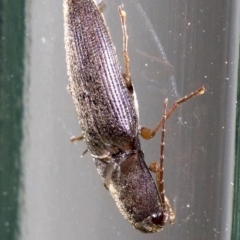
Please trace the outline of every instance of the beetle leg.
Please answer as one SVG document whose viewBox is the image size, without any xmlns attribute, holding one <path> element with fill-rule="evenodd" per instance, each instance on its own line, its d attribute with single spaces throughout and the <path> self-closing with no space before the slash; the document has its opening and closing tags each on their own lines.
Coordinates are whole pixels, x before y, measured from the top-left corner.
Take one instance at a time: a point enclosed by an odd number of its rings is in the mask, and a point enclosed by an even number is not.
<svg viewBox="0 0 240 240">
<path fill-rule="evenodd" d="M 82 136 L 76 136 L 78 137 L 72 136 L 70 139 L 71 143 L 72 142 L 84 140 L 84 135 L 80 135 Z M 81 155 L 82 158 L 88 151 L 88 149 L 86 149 L 86 151 L 85 149 Z"/>
<path fill-rule="evenodd" d="M 165 194 L 164 183 L 164 177 L 163 179 L 164 169 L 163 165 L 164 161 L 164 157 L 165 139 L 165 131 L 166 133 L 165 125 L 167 117 L 167 106 L 168 100 L 167 98 L 164 102 L 164 110 L 162 128 L 161 144 L 160 151 L 160 163 L 156 162 L 152 162 L 149 167 L 150 171 L 156 173 L 156 181 L 158 188 L 159 193 L 161 198 L 163 210 L 167 215 L 167 209 L 169 213 L 169 220 L 170 224 L 172 224 L 174 219 L 175 219 L 175 215 L 173 211 L 170 203 L 168 199 Z"/>
<path fill-rule="evenodd" d="M 86 151 L 85 149 L 81 155 L 82 158 L 88 151 L 88 149 L 86 149 Z"/>
<path fill-rule="evenodd" d="M 172 224 L 174 223 L 175 215 L 172 209 L 172 207 L 170 203 L 168 198 L 165 196 L 165 202 L 168 209 L 169 215 L 169 223 Z"/>
<path fill-rule="evenodd" d="M 159 193 L 161 198 L 163 209 L 164 212 L 167 213 L 167 205 L 165 201 L 166 197 L 165 195 L 164 184 L 164 179 L 163 177 L 164 169 L 163 165 L 164 161 L 164 157 L 165 139 L 165 134 L 166 130 L 165 129 L 165 124 L 167 115 L 167 107 L 168 99 L 165 99 L 164 104 L 164 112 L 163 117 L 162 134 L 161 138 L 160 155 L 160 163 L 154 162 L 149 166 L 149 169 L 155 173 L 156 173 L 156 181 Z"/>
<path fill-rule="evenodd" d="M 130 60 L 129 58 L 127 49 L 128 45 L 128 39 L 126 23 L 126 12 L 121 8 L 123 7 L 119 6 L 118 9 L 120 17 L 122 27 L 123 37 L 123 55 L 125 67 L 125 74 L 123 74 L 123 77 L 125 81 L 127 87 L 131 94 L 132 92 L 133 94 L 133 88 L 130 73 L 130 68 L 129 64 Z"/>
<path fill-rule="evenodd" d="M 177 100 L 167 112 L 166 117 L 166 119 L 168 119 L 180 104 L 185 102 L 193 97 L 203 94 L 205 91 L 205 90 L 204 86 L 202 86 L 194 92 L 193 92 L 178 100 Z M 156 128 L 152 130 L 148 128 L 142 127 L 141 127 L 140 131 L 140 135 L 145 139 L 147 140 L 150 139 L 155 136 L 156 132 L 163 126 L 164 118 L 164 116 L 159 123 L 158 123 Z"/>
<path fill-rule="evenodd" d="M 70 139 L 71 142 L 80 141 L 84 139 L 84 135 L 80 135 L 82 136 L 76 136 L 78 137 L 72 136 Z"/>
</svg>

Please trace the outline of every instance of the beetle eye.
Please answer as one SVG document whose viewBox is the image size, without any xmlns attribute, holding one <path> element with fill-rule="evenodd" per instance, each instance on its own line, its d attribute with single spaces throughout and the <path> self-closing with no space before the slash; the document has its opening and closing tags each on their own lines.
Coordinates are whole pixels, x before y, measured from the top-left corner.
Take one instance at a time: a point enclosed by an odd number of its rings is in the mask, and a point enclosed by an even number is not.
<svg viewBox="0 0 240 240">
<path fill-rule="evenodd" d="M 157 214 L 153 214 L 151 217 L 152 223 L 155 223 L 153 224 L 162 226 L 165 224 L 166 218 L 164 214 L 163 213 L 159 213 Z"/>
</svg>

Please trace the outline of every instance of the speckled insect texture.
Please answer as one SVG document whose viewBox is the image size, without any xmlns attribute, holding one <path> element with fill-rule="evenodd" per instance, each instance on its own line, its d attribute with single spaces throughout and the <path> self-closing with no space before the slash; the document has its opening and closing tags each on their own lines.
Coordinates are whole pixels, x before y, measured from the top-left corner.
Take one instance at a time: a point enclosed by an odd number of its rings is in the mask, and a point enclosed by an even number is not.
<svg viewBox="0 0 240 240">
<path fill-rule="evenodd" d="M 137 229 L 144 232 L 156 232 L 162 229 L 168 218 L 168 210 L 170 214 L 170 222 L 175 218 L 168 200 L 164 194 L 162 164 L 152 164 L 151 169 L 157 173 L 157 187 L 144 160 L 144 155 L 140 145 L 139 135 L 148 138 L 152 138 L 160 127 L 164 128 L 165 121 L 179 104 L 167 111 L 165 102 L 165 114 L 154 131 L 139 127 L 136 99 L 130 76 L 127 51 L 126 14 L 120 7 L 119 12 L 123 28 L 124 42 L 124 57 L 126 73 L 122 73 L 115 49 L 103 16 L 93 0 L 64 0 L 64 18 L 66 55 L 69 80 L 69 90 L 71 94 L 78 114 L 84 140 L 106 187 L 109 191 L 123 216 Z M 203 88 L 192 94 L 194 96 L 202 93 Z M 184 100 L 191 98 L 190 93 Z M 163 153 L 164 138 L 161 146 Z M 160 163 L 163 163 L 163 154 Z"/>
</svg>

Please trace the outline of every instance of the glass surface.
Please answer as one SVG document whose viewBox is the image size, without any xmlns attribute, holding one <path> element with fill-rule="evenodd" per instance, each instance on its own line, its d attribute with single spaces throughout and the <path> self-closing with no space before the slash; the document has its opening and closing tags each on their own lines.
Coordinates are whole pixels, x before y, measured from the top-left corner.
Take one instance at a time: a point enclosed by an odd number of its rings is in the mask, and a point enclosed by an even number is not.
<svg viewBox="0 0 240 240">
<path fill-rule="evenodd" d="M 104 14 L 120 59 L 122 64 L 122 33 L 117 8 L 122 2 L 127 13 L 127 20 L 131 74 L 138 98 L 141 125 L 154 128 L 162 115 L 164 98 L 169 98 L 169 106 L 177 99 L 204 85 L 207 90 L 205 94 L 193 99 L 181 106 L 167 122 L 164 174 L 166 192 L 176 215 L 175 224 L 171 226 L 167 224 L 162 232 L 151 234 L 144 234 L 137 231 L 122 217 L 110 195 L 104 187 L 89 153 L 81 159 L 80 155 L 86 148 L 84 142 L 73 144 L 69 141 L 70 137 L 81 133 L 71 96 L 67 92 L 68 78 L 66 72 L 63 27 L 62 0 L 45 1 L 29 0 L 26 7 L 26 50 L 24 119 L 23 164 L 21 211 L 21 239 L 27 240 L 78 239 L 94 240 L 99 239 L 196 239 L 201 240 L 230 239 L 231 229 L 234 152 L 235 113 L 238 43 L 238 1 L 215 0 L 211 1 L 182 0 L 130 1 L 106 0 L 107 6 Z M 147 164 L 159 159 L 160 132 L 154 139 L 147 141 L 141 140 Z"/>
</svg>

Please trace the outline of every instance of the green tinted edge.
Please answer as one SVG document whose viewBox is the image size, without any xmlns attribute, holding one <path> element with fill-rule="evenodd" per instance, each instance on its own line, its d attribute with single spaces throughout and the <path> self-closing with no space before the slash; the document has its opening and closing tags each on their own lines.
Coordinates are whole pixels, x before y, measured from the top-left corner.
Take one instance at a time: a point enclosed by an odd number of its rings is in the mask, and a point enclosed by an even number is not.
<svg viewBox="0 0 240 240">
<path fill-rule="evenodd" d="M 235 152 L 235 163 L 234 184 L 234 191 L 233 206 L 232 233 L 231 240 L 239 240 L 240 238 L 240 71 L 239 73 L 240 67 L 240 63 L 239 61 L 238 70 L 238 84 L 237 95 L 236 116 L 236 131 Z"/>
<path fill-rule="evenodd" d="M 24 55 L 25 17 L 25 0 L 0 0 L 0 108 L 0 191 L 0 239 L 9 240 L 18 239 L 19 227 L 18 223 L 19 217 L 19 194 L 21 170 L 21 145 L 23 137 L 22 125 L 23 117 L 23 86 L 24 64 Z"/>
</svg>

